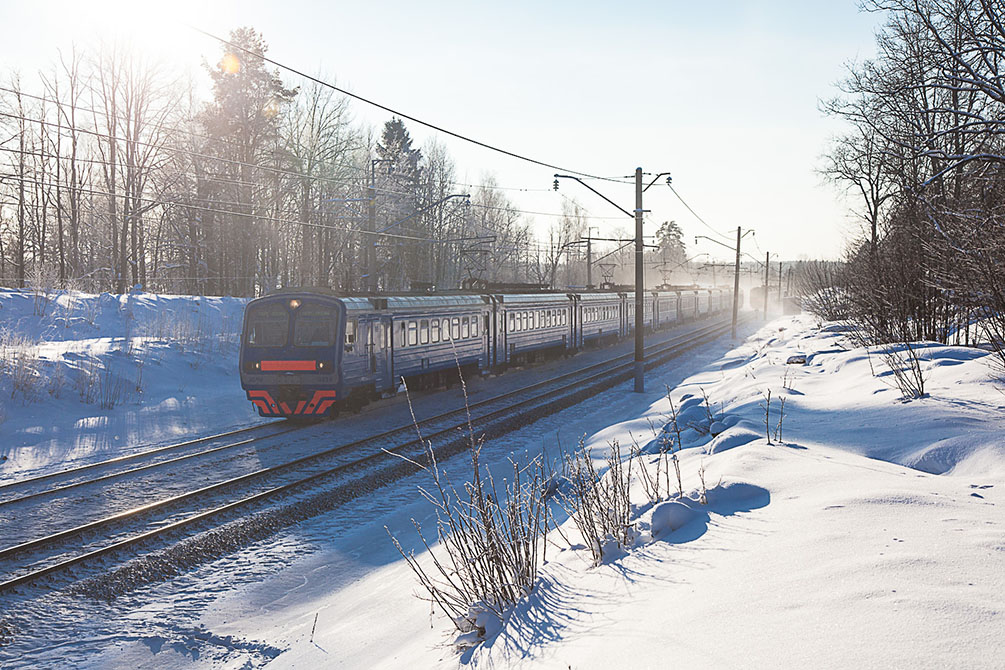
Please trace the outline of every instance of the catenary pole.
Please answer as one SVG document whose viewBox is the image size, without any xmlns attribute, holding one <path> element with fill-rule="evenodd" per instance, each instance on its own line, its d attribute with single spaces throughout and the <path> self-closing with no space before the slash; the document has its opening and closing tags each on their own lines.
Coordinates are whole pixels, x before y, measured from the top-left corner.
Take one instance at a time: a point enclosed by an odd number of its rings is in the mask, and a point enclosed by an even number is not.
<svg viewBox="0 0 1005 670">
<path fill-rule="evenodd" d="M 764 318 L 767 319 L 768 303 L 768 287 L 770 276 L 770 253 L 766 252 L 765 270 L 764 293 Z"/>
<path fill-rule="evenodd" d="M 734 278 L 734 290 L 732 316 L 732 322 L 731 337 L 735 340 L 737 333 L 737 327 L 739 300 L 740 257 L 741 233 L 741 227 L 737 226 L 736 254 Z"/>
<path fill-rule="evenodd" d="M 636 195 L 635 221 L 636 225 L 635 276 L 635 341 L 634 364 L 634 392 L 639 393 L 644 392 L 644 359 L 643 355 L 644 343 L 644 306 L 643 302 L 644 284 L 643 205 L 642 167 L 637 167 L 635 175 Z"/>
</svg>

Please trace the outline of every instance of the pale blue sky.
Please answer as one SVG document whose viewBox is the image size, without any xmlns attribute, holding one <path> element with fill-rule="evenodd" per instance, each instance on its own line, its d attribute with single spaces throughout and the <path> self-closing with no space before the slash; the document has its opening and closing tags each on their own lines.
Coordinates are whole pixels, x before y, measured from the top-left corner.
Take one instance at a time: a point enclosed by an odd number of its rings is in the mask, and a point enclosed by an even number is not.
<svg viewBox="0 0 1005 670">
<path fill-rule="evenodd" d="M 597 174 L 626 175 L 638 165 L 649 171 L 671 171 L 678 191 L 704 219 L 720 230 L 755 227 L 759 248 L 780 252 L 783 258 L 838 256 L 843 234 L 857 227 L 840 196 L 815 173 L 828 136 L 841 128 L 818 112 L 818 99 L 832 96 L 846 60 L 871 56 L 878 16 L 859 12 L 857 0 L 692 3 L 676 1 L 617 5 L 613 3 L 329 2 L 213 2 L 186 0 L 146 5 L 126 0 L 95 2 L 53 2 L 36 8 L 4 1 L 0 8 L 0 23 L 26 26 L 5 41 L 3 62 L 30 73 L 72 40 L 85 44 L 108 30 L 108 21 L 93 18 L 90 8 L 129 16 L 114 25 L 141 32 L 141 42 L 181 68 L 197 65 L 202 57 L 217 59 L 219 48 L 174 20 L 180 19 L 220 34 L 242 24 L 264 32 L 273 58 L 303 70 L 326 73 L 344 87 L 420 118 L 534 158 Z M 473 180 L 490 171 L 503 186 L 548 188 L 552 172 L 445 138 L 462 174 Z M 705 242 L 694 248 L 694 235 L 708 233 L 665 188 L 652 189 L 645 200 L 654 223 L 673 218 L 684 228 L 689 246 L 697 251 L 726 252 Z M 511 193 L 519 205 L 528 210 L 559 212 L 560 196 L 552 193 Z M 618 216 L 617 211 L 574 183 L 561 186 L 597 216 Z M 605 185 L 600 188 L 629 209 L 634 206 L 632 188 Z M 354 103 L 356 119 L 379 127 L 387 115 Z M 418 125 L 408 124 L 419 145 L 432 134 Z M 598 219 L 603 233 L 632 222 Z M 536 227 L 546 229 L 549 217 L 537 216 Z"/>
</svg>

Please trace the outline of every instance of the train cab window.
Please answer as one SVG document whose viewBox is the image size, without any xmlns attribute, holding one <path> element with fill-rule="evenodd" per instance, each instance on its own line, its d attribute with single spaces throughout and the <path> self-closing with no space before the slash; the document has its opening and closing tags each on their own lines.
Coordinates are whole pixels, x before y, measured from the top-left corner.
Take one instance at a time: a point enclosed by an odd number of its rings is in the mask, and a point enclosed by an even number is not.
<svg viewBox="0 0 1005 670">
<path fill-rule="evenodd" d="M 289 314 L 284 304 L 278 303 L 263 304 L 249 307 L 246 318 L 247 326 L 246 344 L 253 346 L 261 346 L 279 347 L 287 345 L 287 340 L 289 321 Z"/>
<path fill-rule="evenodd" d="M 431 342 L 435 344 L 440 342 L 440 319 L 433 319 L 431 323 Z"/>
<path fill-rule="evenodd" d="M 337 339 L 336 320 L 336 312 L 334 308 L 326 305 L 307 302 L 295 312 L 294 333 L 293 341 L 295 346 L 318 347 L 329 347 L 334 345 Z M 347 335 L 350 324 L 355 325 L 355 321 L 348 321 L 347 326 Z"/>
<path fill-rule="evenodd" d="M 466 338 L 470 337 L 470 332 L 469 317 L 463 317 L 461 322 L 462 332 L 462 338 L 466 339 Z"/>
<path fill-rule="evenodd" d="M 413 321 L 409 321 L 407 328 L 407 346 L 416 346 L 418 342 L 418 326 L 417 322 Z"/>
<path fill-rule="evenodd" d="M 399 331 L 398 346 L 403 349 L 406 345 L 406 329 L 407 327 L 405 322 L 401 322 L 400 325 Z"/>
<path fill-rule="evenodd" d="M 452 317 L 452 327 L 451 331 L 453 339 L 460 339 L 461 336 L 460 319 L 459 317 Z"/>
<path fill-rule="evenodd" d="M 419 342 L 421 345 L 425 345 L 429 344 L 429 322 L 426 318 L 420 321 L 419 330 Z"/>
</svg>

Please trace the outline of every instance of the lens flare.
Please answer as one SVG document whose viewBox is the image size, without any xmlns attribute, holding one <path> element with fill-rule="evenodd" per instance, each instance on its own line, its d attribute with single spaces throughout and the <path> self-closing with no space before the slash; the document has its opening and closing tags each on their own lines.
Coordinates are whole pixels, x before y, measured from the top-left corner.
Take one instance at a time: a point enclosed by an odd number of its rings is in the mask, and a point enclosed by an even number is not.
<svg viewBox="0 0 1005 670">
<path fill-rule="evenodd" d="M 220 61 L 219 66 L 224 73 L 231 74 L 236 74 L 240 72 L 241 64 L 237 56 L 231 53 L 226 53 Z"/>
</svg>

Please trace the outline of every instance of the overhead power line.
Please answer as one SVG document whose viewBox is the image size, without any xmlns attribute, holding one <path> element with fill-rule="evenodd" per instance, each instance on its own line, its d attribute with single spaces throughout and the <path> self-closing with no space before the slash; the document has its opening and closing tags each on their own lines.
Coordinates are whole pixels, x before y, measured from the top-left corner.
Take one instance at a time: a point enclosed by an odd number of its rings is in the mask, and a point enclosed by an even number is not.
<svg viewBox="0 0 1005 670">
<path fill-rule="evenodd" d="M 690 205 L 677 193 L 672 184 L 667 184 L 670 189 L 678 199 L 692 215 L 710 231 L 726 239 L 733 239 L 730 235 L 724 233 L 714 228 L 698 215 Z"/>
<path fill-rule="evenodd" d="M 240 51 L 320 85 L 394 115 L 414 122 L 438 132 L 492 151 L 520 160 L 553 170 L 570 173 L 586 178 L 622 183 L 627 182 L 620 178 L 599 176 L 571 169 L 525 156 L 487 143 L 423 120 L 354 93 L 261 54 L 236 44 L 193 25 L 189 24 L 190 28 L 199 33 L 233 49 Z"/>
<path fill-rule="evenodd" d="M 180 148 L 133 139 L 127 139 L 117 136 L 89 129 L 76 128 L 72 131 L 109 140 L 146 147 L 206 160 L 219 162 L 252 168 L 276 174 L 281 174 L 303 179 L 322 181 L 337 183 L 360 182 L 365 181 L 365 177 L 338 178 L 308 175 L 294 171 L 220 157 Z M 36 124 L 59 128 L 63 131 L 72 130 L 65 126 L 49 121 L 0 111 L 0 116 L 17 119 Z M 339 166 L 355 169 L 363 169 L 356 166 L 347 166 Z"/>
</svg>

